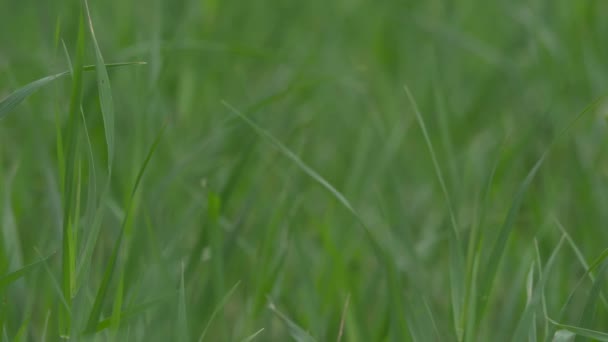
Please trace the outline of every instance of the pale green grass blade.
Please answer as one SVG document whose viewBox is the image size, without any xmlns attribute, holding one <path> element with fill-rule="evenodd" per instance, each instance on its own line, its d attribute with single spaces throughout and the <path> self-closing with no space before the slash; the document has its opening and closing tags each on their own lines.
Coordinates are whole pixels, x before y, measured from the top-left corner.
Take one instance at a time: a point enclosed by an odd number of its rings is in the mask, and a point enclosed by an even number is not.
<svg viewBox="0 0 608 342">
<path fill-rule="evenodd" d="M 590 338 L 599 341 L 608 342 L 608 333 L 592 330 L 574 326 L 563 324 L 553 320 L 551 318 L 547 318 L 552 324 L 561 329 L 564 329 L 581 336 Z"/>
<path fill-rule="evenodd" d="M 115 127 L 114 124 L 114 105 L 110 81 L 101 51 L 95 35 L 95 33 L 89 9 L 88 1 L 84 0 L 84 5 L 88 21 L 91 38 L 94 46 L 96 63 L 96 71 L 98 84 L 99 98 L 104 125 L 107 148 L 108 168 L 110 175 L 111 172 L 114 154 Z"/>
<path fill-rule="evenodd" d="M 47 76 L 32 82 L 22 87 L 10 94 L 5 98 L 0 101 L 0 119 L 2 119 L 18 106 L 21 102 L 38 90 L 56 80 L 70 75 L 71 71 L 65 71 L 57 74 Z M 122 63 L 116 63 L 104 64 L 105 68 L 114 68 L 132 65 L 143 65 L 147 63 L 143 62 L 124 62 Z M 97 67 L 94 65 L 86 65 L 81 69 L 85 71 L 94 71 Z"/>
<path fill-rule="evenodd" d="M 178 299 L 178 311 L 177 322 L 176 326 L 177 330 L 174 336 L 178 336 L 178 341 L 190 341 L 190 336 L 188 318 L 188 314 L 186 304 L 186 294 L 184 278 L 184 266 L 182 261 L 181 270 L 180 285 Z"/>
<path fill-rule="evenodd" d="M 274 304 L 271 301 L 269 304 L 269 309 L 273 312 L 284 322 L 288 329 L 290 334 L 295 341 L 300 342 L 315 342 L 316 340 L 310 334 L 284 314 L 278 310 Z"/>
<path fill-rule="evenodd" d="M 549 258 L 540 277 L 535 286 L 530 299 L 526 305 L 524 311 L 521 315 L 512 339 L 513 342 L 525 341 L 530 332 L 530 328 L 534 323 L 534 315 L 542 298 L 542 295 L 547 283 L 549 274 L 552 269 L 558 254 L 565 240 L 565 236 L 562 237 Z"/>
<path fill-rule="evenodd" d="M 272 135 L 255 123 L 241 112 L 227 102 L 222 100 L 223 105 L 227 107 L 232 113 L 236 115 L 256 131 L 260 135 L 265 138 L 270 142 L 284 155 L 293 162 L 305 173 L 312 178 L 327 190 L 346 208 L 358 219 L 359 215 L 349 201 L 345 197 L 344 195 L 337 190 L 327 181 L 320 175 L 306 164 L 295 154 L 291 150 L 286 147 Z"/>
<path fill-rule="evenodd" d="M 252 341 L 262 333 L 262 332 L 266 329 L 262 328 L 261 329 L 257 331 L 253 334 L 243 339 L 241 342 L 250 342 Z"/>
<path fill-rule="evenodd" d="M 505 250 L 507 242 L 514 225 L 517 216 L 519 212 L 525 195 L 529 187 L 545 159 L 546 154 L 545 152 L 532 168 L 522 183 L 521 183 L 501 228 L 498 236 L 492 248 L 484 269 L 480 286 L 480 305 L 477 316 L 482 313 L 486 305 L 488 298 L 493 287 L 493 283 L 497 274 L 499 265 Z"/>
<path fill-rule="evenodd" d="M 553 337 L 552 342 L 574 342 L 576 337 L 576 334 L 570 331 L 566 330 L 559 330 L 557 331 L 556 331 Z"/>
<path fill-rule="evenodd" d="M 236 290 L 240 284 L 240 280 L 231 288 L 221 300 L 212 313 L 209 319 L 198 340 L 200 342 L 204 341 L 209 328 L 214 319 L 221 309 L 225 307 L 226 304 Z M 261 331 L 256 332 L 253 336 L 254 337 L 264 329 L 259 330 Z"/>
<path fill-rule="evenodd" d="M 11 272 L 0 277 L 0 289 L 2 289 L 24 276 L 29 272 L 35 269 L 42 264 L 43 264 L 50 258 L 58 252 L 54 252 L 49 255 L 39 260 L 24 266 L 17 270 Z"/>
<path fill-rule="evenodd" d="M 160 142 L 163 135 L 164 130 L 166 126 L 163 126 L 149 150 L 147 155 L 139 171 L 129 199 L 126 212 L 123 219 L 119 235 L 114 245 L 113 250 L 105 270 L 104 275 L 91 310 L 85 330 L 87 332 L 94 332 L 97 328 L 103 305 L 116 265 L 118 257 L 124 234 L 125 228 L 131 214 L 132 210 L 133 201 L 147 166 Z"/>
<path fill-rule="evenodd" d="M 463 340 L 464 330 L 464 315 L 463 311 L 465 296 L 465 288 L 464 290 L 466 272 L 464 258 L 460 241 L 460 236 L 458 227 L 454 212 L 453 206 L 442 171 L 425 123 L 417 104 L 407 85 L 404 85 L 404 89 L 410 103 L 415 114 L 431 157 L 436 176 L 440 184 L 447 207 L 452 227 L 449 242 L 450 264 L 449 270 L 450 274 L 450 286 L 452 305 L 452 311 L 454 319 L 454 330 L 459 341 Z"/>
</svg>

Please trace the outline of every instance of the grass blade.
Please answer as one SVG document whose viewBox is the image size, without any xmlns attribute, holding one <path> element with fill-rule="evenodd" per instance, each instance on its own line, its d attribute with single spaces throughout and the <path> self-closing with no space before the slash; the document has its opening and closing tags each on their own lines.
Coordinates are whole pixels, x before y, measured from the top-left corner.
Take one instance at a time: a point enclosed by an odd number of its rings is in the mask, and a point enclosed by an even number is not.
<svg viewBox="0 0 608 342">
<path fill-rule="evenodd" d="M 227 302 L 236 290 L 240 284 L 240 281 L 234 285 L 222 299 L 212 313 L 209 319 L 198 340 L 199 342 L 203 341 L 207 333 L 209 328 L 215 317 L 219 312 L 226 304 Z M 258 333 L 262 331 L 260 329 L 260 331 Z"/>
<path fill-rule="evenodd" d="M 266 329 L 262 328 L 261 329 L 257 331 L 253 334 L 243 339 L 242 342 L 250 342 L 252 341 L 258 336 Z"/>
<path fill-rule="evenodd" d="M 84 0 L 84 5 L 88 21 L 92 41 L 94 46 L 96 63 L 96 70 L 100 104 L 104 124 L 107 148 L 108 168 L 111 174 L 112 164 L 114 153 L 114 105 L 113 101 L 110 81 L 101 51 L 96 38 L 87 0 Z"/>
<path fill-rule="evenodd" d="M 522 313 L 513 337 L 512 341 L 516 342 L 521 341 L 525 341 L 529 334 L 531 324 L 535 324 L 533 319 L 535 311 L 537 308 L 540 301 L 550 273 L 555 262 L 558 253 L 565 240 L 565 236 L 562 237 L 550 256 L 538 281 L 535 286 L 531 296 L 527 303 L 523 313 Z"/>
<path fill-rule="evenodd" d="M 34 81 L 16 90 L 0 101 L 0 119 L 2 119 L 18 106 L 21 102 L 41 88 L 51 83 L 56 80 L 70 75 L 71 71 L 65 71 L 54 75 L 50 75 Z M 120 63 L 112 63 L 104 65 L 106 69 L 135 65 L 145 65 L 145 62 L 122 62 Z M 94 71 L 98 67 L 95 65 L 87 65 L 81 68 L 84 71 Z"/>
<path fill-rule="evenodd" d="M 270 302 L 269 305 L 270 310 L 274 312 L 287 326 L 290 334 L 296 342 L 312 342 L 316 341 L 310 334 L 284 314 L 280 312 L 272 302 Z"/>
<path fill-rule="evenodd" d="M 567 330 L 576 334 L 582 336 L 594 339 L 599 341 L 608 342 L 608 333 L 601 332 L 574 326 L 562 324 L 547 317 L 547 321 L 548 320 L 558 328 Z"/>
<path fill-rule="evenodd" d="M 122 222 L 120 232 L 117 240 L 115 244 L 103 277 L 102 282 L 95 298 L 94 304 L 90 312 L 85 332 L 94 332 L 97 328 L 102 308 L 116 265 L 126 225 L 131 215 L 131 210 L 134 200 L 135 194 L 138 189 L 144 173 L 149 162 L 152 156 L 159 144 L 163 135 L 164 130 L 166 126 L 163 126 L 149 150 L 147 155 L 140 169 L 131 193 L 127 209 Z"/>
<path fill-rule="evenodd" d="M 27 273 L 36 268 L 45 262 L 50 258 L 58 252 L 54 252 L 49 255 L 30 264 L 26 265 L 19 269 L 4 275 L 0 279 L 0 289 L 4 288 L 19 279 L 26 275 Z"/>
<path fill-rule="evenodd" d="M 449 240 L 450 262 L 450 285 L 454 323 L 454 327 L 458 341 L 463 340 L 464 330 L 464 317 L 463 313 L 465 294 L 464 286 L 465 284 L 465 265 L 463 253 L 461 248 L 460 237 L 452 203 L 447 188 L 445 180 L 423 118 L 416 102 L 408 86 L 404 84 L 404 89 L 413 109 L 422 132 L 431 157 L 436 175 L 440 184 L 449 213 L 451 225 L 451 237 Z"/>
</svg>

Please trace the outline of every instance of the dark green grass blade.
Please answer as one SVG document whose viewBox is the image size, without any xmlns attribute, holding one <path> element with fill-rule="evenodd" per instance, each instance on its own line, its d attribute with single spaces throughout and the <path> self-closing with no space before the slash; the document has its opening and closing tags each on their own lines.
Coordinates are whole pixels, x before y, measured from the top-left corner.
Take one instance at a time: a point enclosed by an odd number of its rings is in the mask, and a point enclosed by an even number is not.
<svg viewBox="0 0 608 342">
<path fill-rule="evenodd" d="M 111 86 L 108 74 L 100 48 L 96 38 L 87 0 L 84 0 L 84 5 L 88 21 L 91 38 L 95 51 L 96 69 L 99 97 L 105 132 L 107 148 L 108 168 L 111 174 L 112 164 L 114 153 L 114 107 Z"/>
<path fill-rule="evenodd" d="M 57 253 L 58 252 L 54 252 L 49 255 L 41 259 L 27 265 L 17 270 L 11 272 L 0 277 L 0 289 L 2 289 L 24 276 L 29 272 L 35 269 Z"/>
<path fill-rule="evenodd" d="M 95 298 L 94 304 L 90 312 L 85 332 L 94 332 L 97 328 L 103 305 L 116 265 L 126 225 L 131 214 L 131 208 L 133 204 L 135 195 L 138 189 L 144 173 L 149 162 L 152 156 L 159 144 L 163 135 L 164 130 L 166 126 L 163 126 L 149 150 L 136 178 L 136 180 L 132 190 L 126 212 L 122 222 L 120 232 L 117 240 L 115 244 L 103 277 L 102 282 Z"/>
<path fill-rule="evenodd" d="M 56 80 L 70 75 L 70 71 L 65 71 L 57 74 L 47 76 L 32 82 L 22 87 L 10 94 L 5 98 L 0 101 L 0 119 L 2 119 L 18 106 L 21 102 L 38 90 Z M 105 64 L 105 68 L 114 68 L 132 65 L 143 65 L 147 63 L 143 62 L 124 62 L 122 63 L 115 63 Z M 87 65 L 81 68 L 84 71 L 91 71 L 96 70 L 96 65 Z"/>
</svg>

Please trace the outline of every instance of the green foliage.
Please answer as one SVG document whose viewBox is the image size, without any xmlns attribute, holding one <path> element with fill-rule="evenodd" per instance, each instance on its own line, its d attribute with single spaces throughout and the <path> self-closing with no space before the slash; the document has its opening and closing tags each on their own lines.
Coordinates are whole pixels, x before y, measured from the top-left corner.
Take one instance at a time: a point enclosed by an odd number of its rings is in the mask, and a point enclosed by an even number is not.
<svg viewBox="0 0 608 342">
<path fill-rule="evenodd" d="M 607 261 L 608 127 L 607 2 L 597 1 L 408 1 L 336 0 L 281 1 L 153 0 L 144 5 L 127 1 L 56 1 L 43 4 L 26 0 L 3 3 L 0 17 L 0 47 L 0 338 L 4 341 L 84 340 L 107 341 L 576 341 L 608 340 Z"/>
</svg>

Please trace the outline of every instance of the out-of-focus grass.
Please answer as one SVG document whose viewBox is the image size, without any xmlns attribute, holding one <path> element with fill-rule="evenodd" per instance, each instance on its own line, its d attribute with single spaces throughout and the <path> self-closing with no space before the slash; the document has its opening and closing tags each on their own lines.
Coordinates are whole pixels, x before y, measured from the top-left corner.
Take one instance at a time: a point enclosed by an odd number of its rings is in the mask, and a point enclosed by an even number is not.
<svg viewBox="0 0 608 342">
<path fill-rule="evenodd" d="M 60 337 L 89 340 L 177 340 L 230 341 L 337 340 L 343 324 L 342 341 L 559 340 L 607 340 L 606 284 L 608 172 L 608 100 L 607 2 L 518 1 L 501 4 L 474 0 L 442 1 L 224 1 L 211 0 L 89 1 L 88 12 L 80 1 L 43 2 L 27 0 L 0 4 L 0 64 L 0 335 L 3 340 L 56 340 Z M 114 63 L 147 62 L 110 69 Z"/>
</svg>

